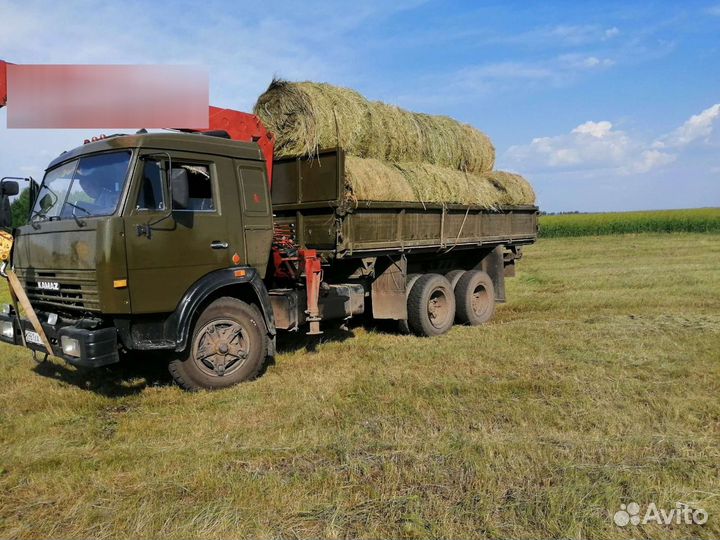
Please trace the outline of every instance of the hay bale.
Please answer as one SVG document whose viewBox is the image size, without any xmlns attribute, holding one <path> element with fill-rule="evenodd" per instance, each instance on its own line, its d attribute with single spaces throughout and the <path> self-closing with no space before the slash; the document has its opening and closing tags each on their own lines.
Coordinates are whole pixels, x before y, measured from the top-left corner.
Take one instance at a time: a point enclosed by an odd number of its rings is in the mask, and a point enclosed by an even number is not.
<svg viewBox="0 0 720 540">
<path fill-rule="evenodd" d="M 479 172 L 492 171 L 496 153 L 490 140 L 483 132 L 448 117 L 414 113 L 380 102 L 370 102 L 356 91 L 327 84 L 307 82 L 294 83 L 274 79 L 266 91 L 258 99 L 254 111 L 276 138 L 275 152 L 278 157 L 316 155 L 319 149 L 338 147 L 355 156 L 394 162 L 423 162 L 464 171 Z"/>
<path fill-rule="evenodd" d="M 451 203 L 475 205 L 490 209 L 499 207 L 531 204 L 535 204 L 535 195 L 531 186 L 522 176 L 508 172 L 496 171 L 479 174 L 467 173 L 453 169 L 425 163 L 388 163 L 373 159 L 346 156 L 345 168 L 346 172 L 345 181 L 349 200 L 356 200 L 435 203 Z"/>
<path fill-rule="evenodd" d="M 372 158 L 362 158 L 346 155 L 345 160 L 345 181 L 346 189 L 351 192 L 355 200 L 412 202 L 417 200 L 415 193 L 399 168 Z"/>
<path fill-rule="evenodd" d="M 498 192 L 502 192 L 501 200 L 501 204 L 510 206 L 515 205 L 527 205 L 536 203 L 536 196 L 534 190 L 531 185 L 525 178 L 518 174 L 501 171 L 493 171 L 482 175 Z"/>
</svg>

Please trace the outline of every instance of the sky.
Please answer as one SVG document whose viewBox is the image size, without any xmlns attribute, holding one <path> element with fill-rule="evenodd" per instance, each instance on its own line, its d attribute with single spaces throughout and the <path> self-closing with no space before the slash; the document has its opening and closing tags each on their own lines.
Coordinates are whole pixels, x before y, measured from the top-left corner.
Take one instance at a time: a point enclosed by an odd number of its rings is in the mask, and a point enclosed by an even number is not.
<svg viewBox="0 0 720 540">
<path fill-rule="evenodd" d="M 522 173 L 534 184 L 542 211 L 609 211 L 720 206 L 720 3 L 709 1 L 661 2 L 583 2 L 367 1 L 343 2 L 139 1 L 105 2 L 73 0 L 50 2 L 0 0 L 0 59 L 23 64 L 188 64 L 208 67 L 211 105 L 247 111 L 273 78 L 321 81 L 354 88 L 370 99 L 392 103 L 411 110 L 451 116 L 485 131 L 495 143 L 498 169 Z M 102 130 L 6 129 L 7 109 L 0 109 L 0 174 L 40 177 L 50 160 Z"/>
</svg>

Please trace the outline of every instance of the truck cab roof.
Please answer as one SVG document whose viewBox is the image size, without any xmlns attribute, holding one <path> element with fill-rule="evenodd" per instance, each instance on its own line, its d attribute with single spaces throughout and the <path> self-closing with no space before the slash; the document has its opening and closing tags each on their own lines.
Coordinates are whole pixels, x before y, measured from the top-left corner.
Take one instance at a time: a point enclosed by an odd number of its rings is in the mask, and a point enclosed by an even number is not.
<svg viewBox="0 0 720 540">
<path fill-rule="evenodd" d="M 159 133 L 147 133 L 127 135 L 115 135 L 82 145 L 61 154 L 48 165 L 48 170 L 63 162 L 83 155 L 112 150 L 143 148 L 172 151 L 179 151 L 217 155 L 240 159 L 263 161 L 264 157 L 258 143 L 233 140 L 196 133 L 172 132 L 163 132 Z"/>
</svg>

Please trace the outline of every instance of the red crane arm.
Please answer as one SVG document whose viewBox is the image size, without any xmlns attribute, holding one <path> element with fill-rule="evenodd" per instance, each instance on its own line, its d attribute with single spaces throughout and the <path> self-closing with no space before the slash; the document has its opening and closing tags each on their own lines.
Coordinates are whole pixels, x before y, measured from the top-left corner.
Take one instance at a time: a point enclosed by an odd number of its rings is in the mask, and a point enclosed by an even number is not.
<svg viewBox="0 0 720 540">
<path fill-rule="evenodd" d="M 209 106 L 209 129 L 196 131 L 201 132 L 219 130 L 226 131 L 232 140 L 255 142 L 259 145 L 265 159 L 267 168 L 268 181 L 271 188 L 272 182 L 273 157 L 275 137 L 266 129 L 260 118 L 255 115 L 230 109 L 225 109 Z"/>
</svg>

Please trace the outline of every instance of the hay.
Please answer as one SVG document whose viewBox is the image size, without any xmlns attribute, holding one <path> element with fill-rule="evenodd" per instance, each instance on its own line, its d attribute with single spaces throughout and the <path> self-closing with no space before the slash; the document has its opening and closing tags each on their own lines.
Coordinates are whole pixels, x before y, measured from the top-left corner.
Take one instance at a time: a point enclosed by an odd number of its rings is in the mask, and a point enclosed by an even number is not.
<svg viewBox="0 0 720 540">
<path fill-rule="evenodd" d="M 408 202 L 417 200 L 416 196 L 408 181 L 399 168 L 372 158 L 359 158 L 346 154 L 345 161 L 345 181 L 346 189 L 351 192 L 354 199 L 376 201 L 380 200 Z"/>
<path fill-rule="evenodd" d="M 293 83 L 274 79 L 266 91 L 258 99 L 254 111 L 276 138 L 275 150 L 278 157 L 316 155 L 319 149 L 339 147 L 355 156 L 394 162 L 424 162 L 463 171 L 478 172 L 490 172 L 494 165 L 495 151 L 491 141 L 485 134 L 468 125 L 460 123 L 448 117 L 414 113 L 380 102 L 370 102 L 355 91 L 322 83 L 303 82 Z"/>
<path fill-rule="evenodd" d="M 535 203 L 535 195 L 529 183 L 519 175 L 493 170 L 495 151 L 489 137 L 471 126 L 462 124 L 448 117 L 409 112 L 389 104 L 368 101 L 356 91 L 321 83 L 303 82 L 298 84 L 274 79 L 267 91 L 258 98 L 254 111 L 276 138 L 275 151 L 277 157 L 315 156 L 320 149 L 339 147 L 345 150 L 346 198 L 348 202 L 373 201 L 469 204 L 491 208 Z"/>
<path fill-rule="evenodd" d="M 505 206 L 526 205 L 535 203 L 535 194 L 529 183 L 520 175 L 499 171 L 495 171 L 479 174 L 467 173 L 449 168 L 425 163 L 388 163 L 369 158 L 359 158 L 348 155 L 345 162 L 347 197 L 350 200 L 438 203 L 451 203 L 475 205 L 490 209 Z"/>
</svg>

